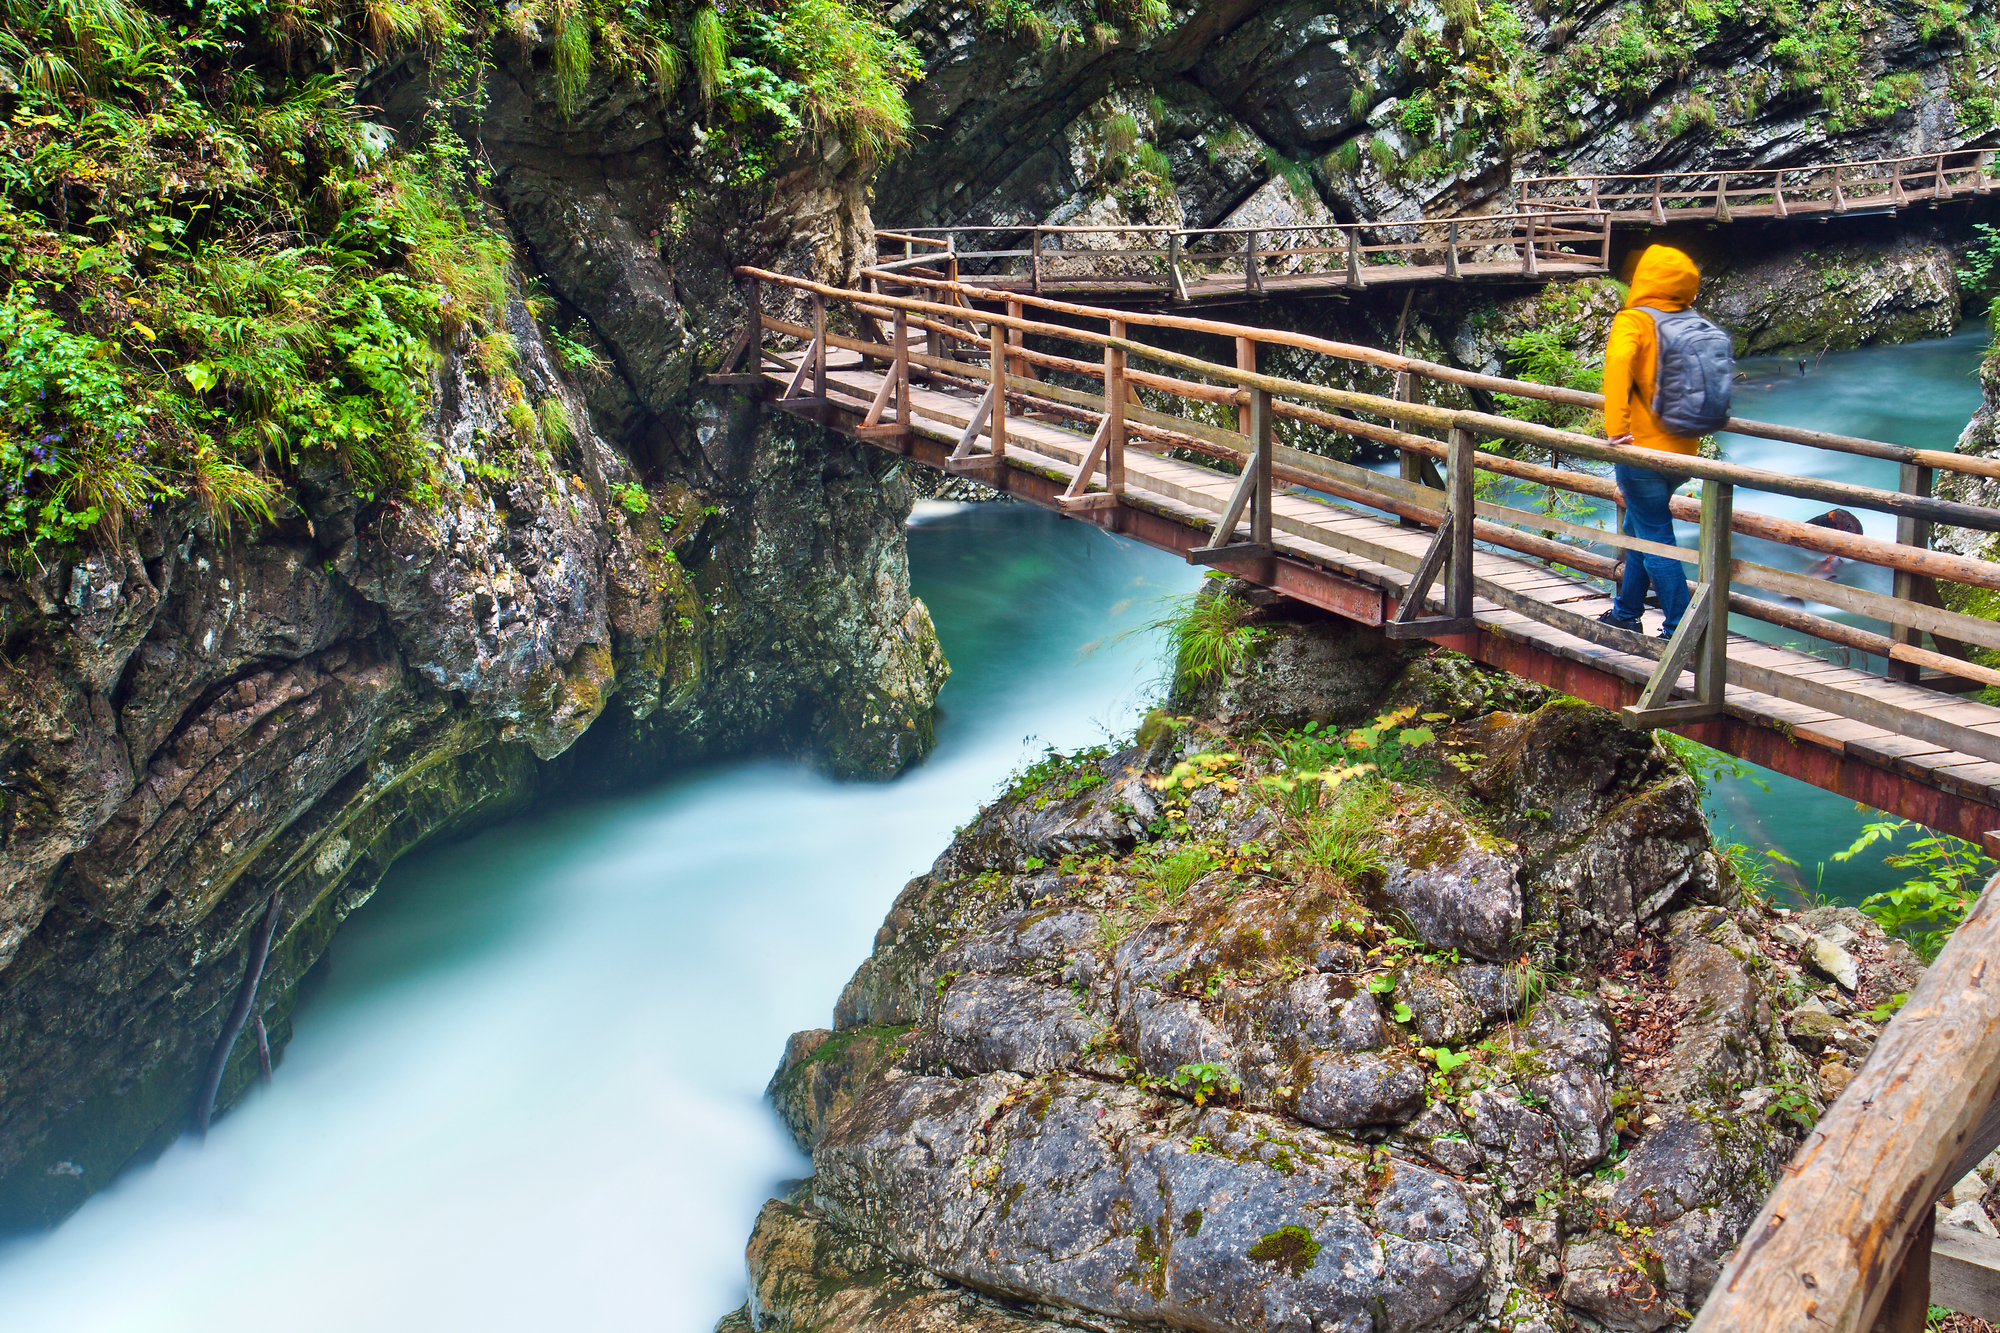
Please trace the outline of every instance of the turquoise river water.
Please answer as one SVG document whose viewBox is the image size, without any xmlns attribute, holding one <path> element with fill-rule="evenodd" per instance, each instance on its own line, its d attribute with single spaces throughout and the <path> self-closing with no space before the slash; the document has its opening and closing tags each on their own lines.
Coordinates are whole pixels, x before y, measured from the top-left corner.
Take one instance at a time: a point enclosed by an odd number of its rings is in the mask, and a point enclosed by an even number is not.
<svg viewBox="0 0 2000 1333">
<path fill-rule="evenodd" d="M 616 800 L 531 817 L 402 863 L 332 945 L 326 981 L 302 1007 L 275 1083 L 218 1123 L 204 1147 L 184 1144 L 122 1178 L 54 1232 L 0 1249 L 0 1305 L 7 1328 L 158 1333 L 630 1330 L 702 1333 L 743 1298 L 742 1247 L 757 1209 L 782 1179 L 808 1171 L 760 1097 L 788 1033 L 822 1024 L 893 897 L 1016 768 L 1049 744 L 1073 748 L 1127 728 L 1156 692 L 1155 648 L 1140 632 L 1164 596 L 1194 587 L 1199 573 L 1168 557 L 1022 506 L 927 506 L 911 521 L 911 568 L 954 667 L 935 755 L 892 784 L 837 784 L 785 762 L 731 762 Z M 1750 364 L 1740 414 L 1946 448 L 1979 399 L 1971 374 L 1984 338 L 1971 331 L 1951 340 L 1828 356 L 1802 379 L 1793 363 Z M 1723 836 L 1783 849 L 1809 866 L 1850 840 L 1863 818 L 1848 802 L 1781 778 L 1721 783 L 1711 803 Z M 1888 465 L 1736 439 L 1731 457 L 1882 485 Z M 1879 868 L 1834 866 L 1825 889 L 1849 901 L 1890 881 Z M 1756 507 L 1805 518 L 1813 507 L 1760 495 Z"/>
</svg>

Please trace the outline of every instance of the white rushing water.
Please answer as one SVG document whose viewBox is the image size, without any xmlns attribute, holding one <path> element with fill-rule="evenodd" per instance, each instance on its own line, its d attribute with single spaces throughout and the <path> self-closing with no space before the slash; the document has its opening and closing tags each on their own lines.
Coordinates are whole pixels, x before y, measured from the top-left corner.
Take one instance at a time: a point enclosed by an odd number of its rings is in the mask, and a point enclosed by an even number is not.
<svg viewBox="0 0 2000 1333">
<path fill-rule="evenodd" d="M 403 863 L 333 944 L 328 983 L 303 1005 L 273 1086 L 220 1121 L 203 1147 L 184 1143 L 127 1176 L 55 1231 L 0 1253 L 0 1328 L 84 1333 L 640 1330 L 703 1333 L 743 1299 L 742 1249 L 757 1209 L 781 1179 L 810 1171 L 760 1097 L 790 1031 L 822 1025 L 900 886 L 923 870 L 1007 772 L 1047 742 L 1074 748 L 1130 725 L 1157 671 L 1149 645 L 1116 636 L 1146 623 L 1163 593 L 1193 586 L 1199 573 L 1168 557 L 1023 507 L 928 507 L 912 535 L 913 561 L 955 667 L 936 756 L 893 784 L 833 783 L 795 764 L 737 762 L 619 800 L 528 819 Z"/>
</svg>

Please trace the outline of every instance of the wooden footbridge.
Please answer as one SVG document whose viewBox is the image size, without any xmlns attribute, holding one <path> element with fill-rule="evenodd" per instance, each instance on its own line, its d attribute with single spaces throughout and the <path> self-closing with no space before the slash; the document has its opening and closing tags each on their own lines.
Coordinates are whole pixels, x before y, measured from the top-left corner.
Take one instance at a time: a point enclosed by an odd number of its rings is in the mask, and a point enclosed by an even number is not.
<svg viewBox="0 0 2000 1333">
<path fill-rule="evenodd" d="M 1230 303 L 1276 296 L 1319 295 L 1443 282 L 1538 283 L 1602 275 L 1610 270 L 1613 228 L 1882 215 L 1991 193 L 1995 187 L 1995 149 L 1966 149 L 1917 156 L 1816 165 L 1640 174 L 1581 174 L 1519 178 L 1517 208 L 1508 212 L 1340 224 L 1208 227 L 1026 225 L 892 228 L 877 233 L 877 267 L 1002 294 L 1062 294 L 1115 303 Z"/>
<path fill-rule="evenodd" d="M 1480 375 L 1368 348 L 1251 326 L 1090 307 L 1020 292 L 1000 311 L 973 308 L 992 293 L 903 271 L 869 270 L 866 291 L 740 268 L 750 294 L 749 327 L 715 381 L 924 465 L 976 477 L 1008 494 L 1218 568 L 1399 637 L 1422 637 L 1611 708 L 1638 726 L 1668 726 L 1728 753 L 2000 851 L 2000 710 L 1960 693 L 2000 684 L 2000 673 L 1966 660 L 1967 646 L 2000 650 L 2000 624 L 1942 609 L 1932 586 L 1937 578 L 2000 590 L 2000 565 L 1930 549 L 1933 524 L 2000 532 L 2000 510 L 1931 498 L 1936 470 L 2000 477 L 1999 461 L 1737 420 L 1732 432 L 1899 463 L 1902 489 L 1890 491 L 1715 461 L 1612 446 L 1599 439 L 1531 421 L 1416 402 L 1418 382 L 1592 409 L 1597 395 Z M 1654 545 L 1547 513 L 1557 492 L 1615 504 L 1613 484 L 1587 467 L 1624 461 L 1700 481 L 1700 500 L 1676 500 L 1678 514 L 1701 523 L 1698 550 Z M 1694 602 L 1671 643 L 1598 623 L 1618 560 L 1634 550 L 1670 555 L 1695 568 Z M 1731 548 L 1736 534 L 1894 570 L 1895 595 L 1875 593 L 1750 561 Z M 1896 543 L 1769 516 L 1735 502 L 1741 489 L 1896 515 Z M 1357 392 L 1260 373 L 1259 347 L 1300 348 L 1396 381 L 1393 395 Z M 1319 429 L 1396 450 L 1401 466 L 1392 476 L 1280 445 L 1279 425 Z M 1834 606 L 1883 623 L 1882 633 L 1834 621 L 1774 598 Z M 1883 659 L 1886 675 L 1826 660 L 1822 644 Z M 1725 611 L 1788 636 L 1787 646 L 1728 631 Z M 1226 350 L 1214 360 L 1146 343 L 1143 332 Z"/>
</svg>

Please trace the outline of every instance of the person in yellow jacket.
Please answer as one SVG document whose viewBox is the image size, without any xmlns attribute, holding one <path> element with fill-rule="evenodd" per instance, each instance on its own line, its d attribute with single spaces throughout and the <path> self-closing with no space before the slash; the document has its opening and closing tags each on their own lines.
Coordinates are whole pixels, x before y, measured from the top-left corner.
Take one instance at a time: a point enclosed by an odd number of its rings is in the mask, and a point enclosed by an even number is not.
<svg viewBox="0 0 2000 1333">
<path fill-rule="evenodd" d="M 1667 433 L 1652 412 L 1658 355 L 1655 323 L 1638 306 L 1671 313 L 1690 307 L 1699 288 L 1700 274 L 1690 257 L 1668 246 L 1652 245 L 1640 254 L 1625 307 L 1614 318 L 1606 349 L 1604 373 L 1604 426 L 1608 442 L 1686 455 L 1696 455 L 1700 441 Z M 1671 637 L 1688 605 L 1690 594 L 1681 562 L 1668 557 L 1627 551 L 1622 581 L 1612 606 L 1598 620 L 1618 628 L 1642 633 L 1641 616 L 1649 589 L 1656 594 L 1664 615 L 1663 637 Z M 1677 544 L 1668 502 L 1682 478 L 1622 464 L 1614 466 L 1614 476 L 1625 507 L 1624 534 L 1670 545 Z"/>
</svg>

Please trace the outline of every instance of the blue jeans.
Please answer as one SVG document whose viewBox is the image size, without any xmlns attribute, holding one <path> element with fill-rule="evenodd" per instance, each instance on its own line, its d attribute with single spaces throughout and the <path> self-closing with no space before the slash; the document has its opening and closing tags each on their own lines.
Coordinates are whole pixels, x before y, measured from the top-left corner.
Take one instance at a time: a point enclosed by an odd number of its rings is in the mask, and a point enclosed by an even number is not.
<svg viewBox="0 0 2000 1333">
<path fill-rule="evenodd" d="M 1612 605 L 1615 615 L 1636 621 L 1641 616 L 1649 587 L 1658 597 L 1665 618 L 1664 631 L 1670 635 L 1678 625 L 1691 599 L 1682 563 L 1665 556 L 1626 551 L 1622 583 Z M 1625 504 L 1624 534 L 1669 545 L 1677 544 L 1669 507 L 1670 496 L 1683 479 L 1636 467 L 1615 465 L 1614 477 Z"/>
</svg>

